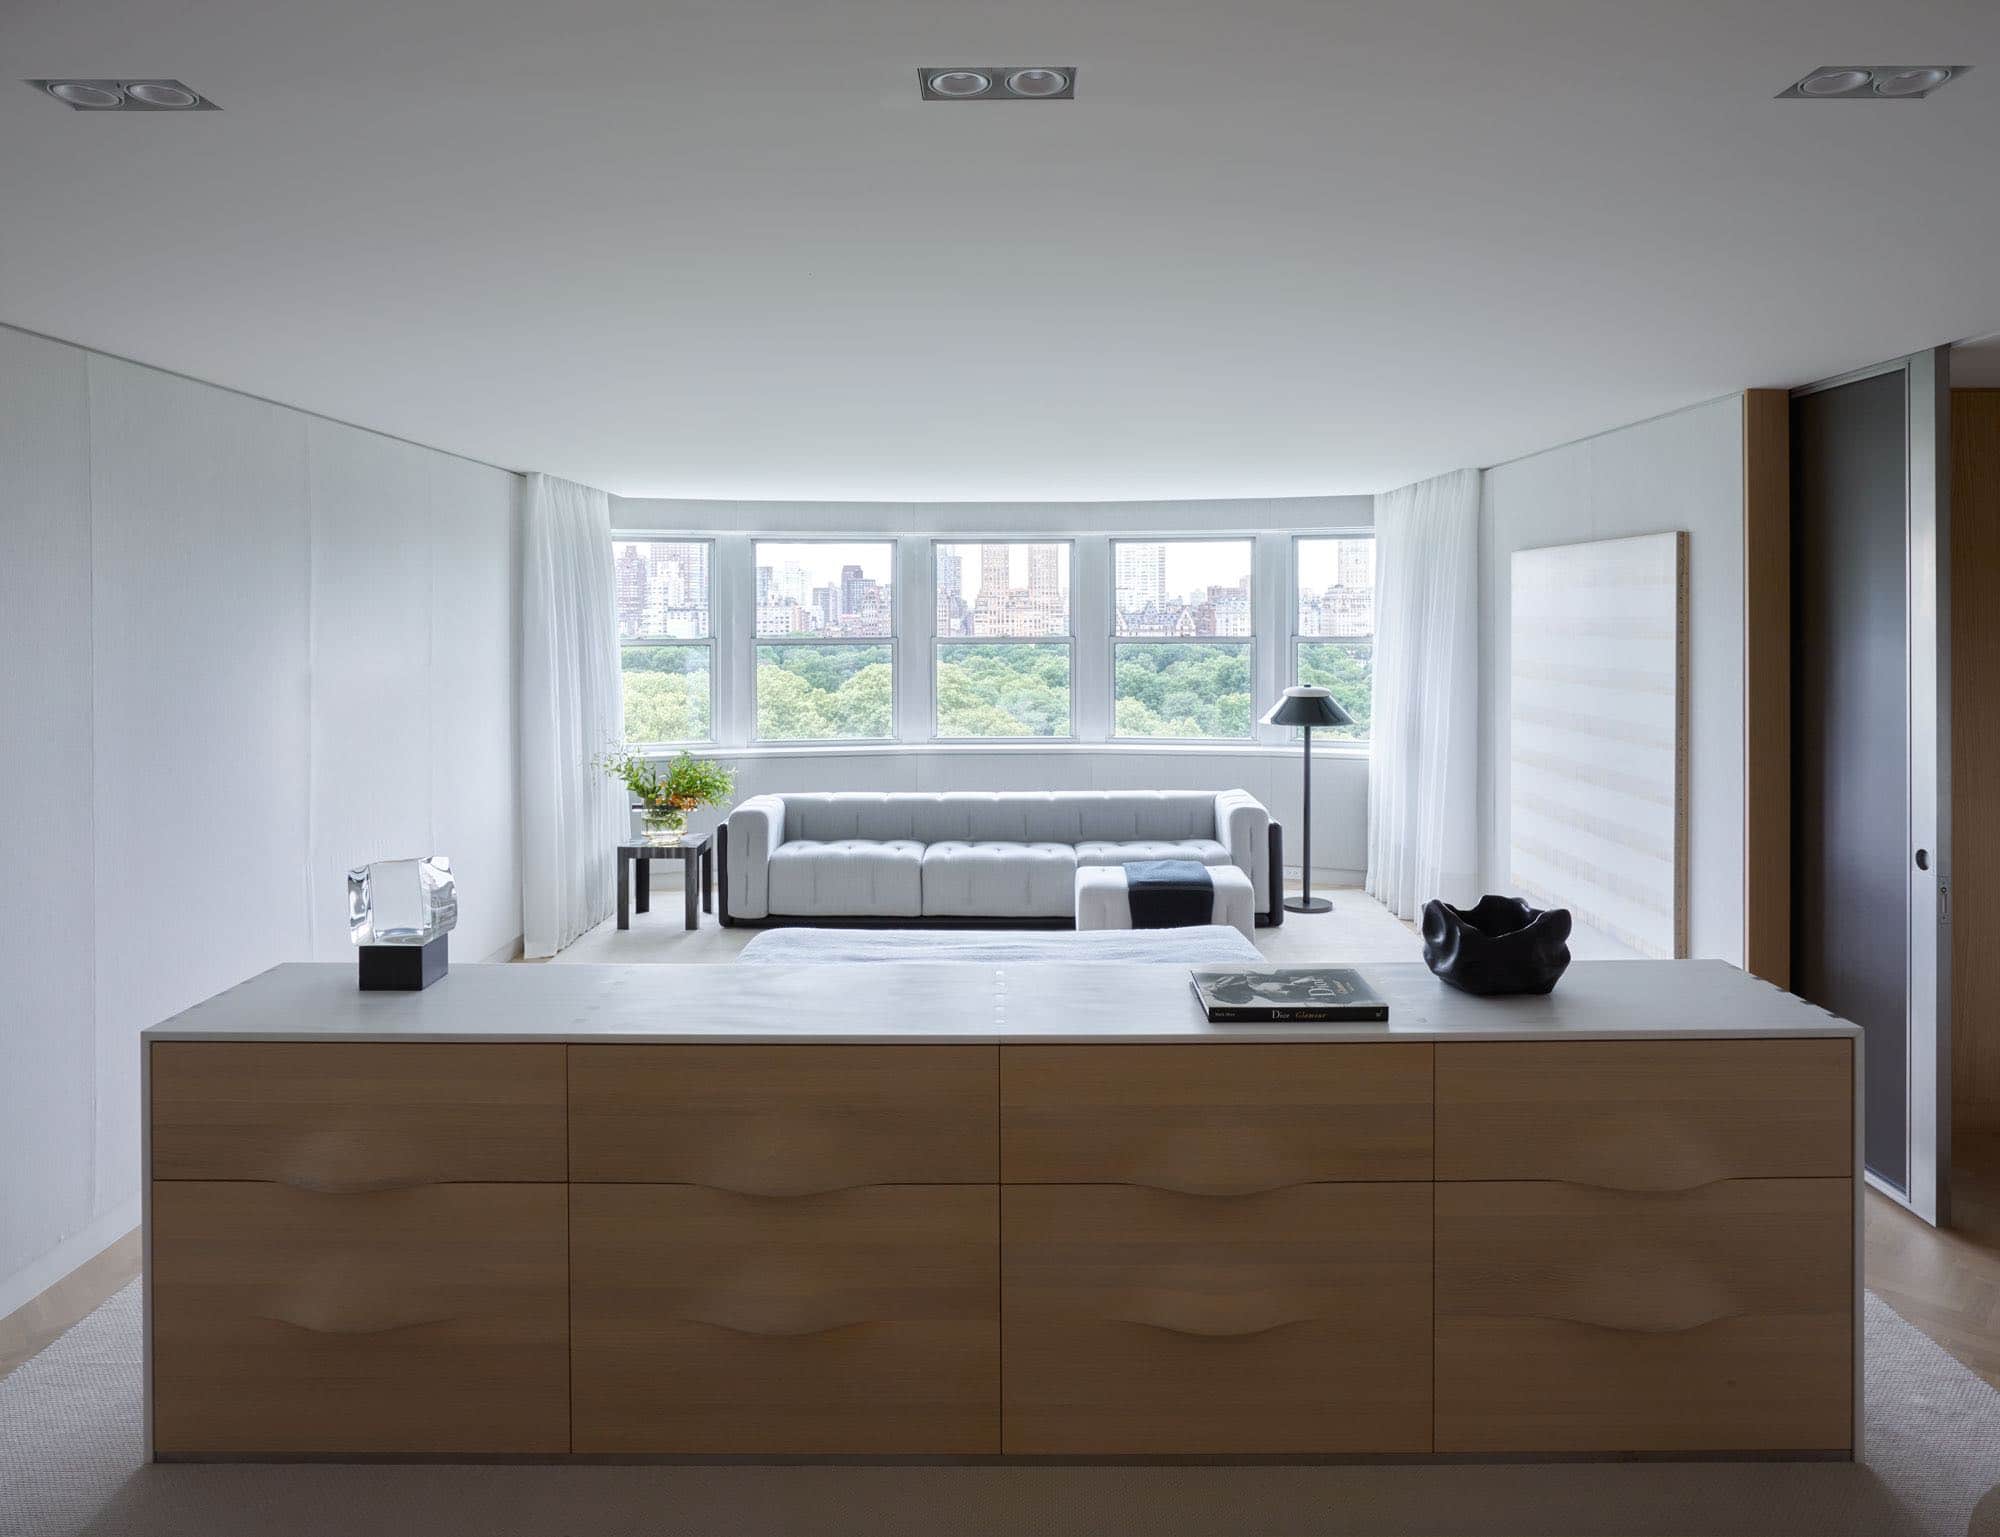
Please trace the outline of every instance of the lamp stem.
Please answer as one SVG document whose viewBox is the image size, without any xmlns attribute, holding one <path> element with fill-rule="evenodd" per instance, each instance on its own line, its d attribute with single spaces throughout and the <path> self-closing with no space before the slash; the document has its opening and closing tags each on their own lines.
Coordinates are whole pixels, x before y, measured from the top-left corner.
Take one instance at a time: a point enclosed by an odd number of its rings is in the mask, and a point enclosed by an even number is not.
<svg viewBox="0 0 2000 1537">
<path fill-rule="evenodd" d="M 1311 822 L 1311 726 L 1304 727 L 1303 767 L 1302 775 L 1303 783 L 1302 880 L 1301 888 L 1302 908 L 1310 911 L 1312 900 L 1310 885 Z"/>
</svg>

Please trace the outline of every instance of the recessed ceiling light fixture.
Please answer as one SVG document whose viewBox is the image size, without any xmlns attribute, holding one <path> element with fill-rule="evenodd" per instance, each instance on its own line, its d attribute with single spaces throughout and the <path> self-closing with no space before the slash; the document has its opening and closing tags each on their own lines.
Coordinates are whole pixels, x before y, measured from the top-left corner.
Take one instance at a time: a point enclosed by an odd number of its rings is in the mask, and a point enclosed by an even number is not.
<svg viewBox="0 0 2000 1537">
<path fill-rule="evenodd" d="M 1779 99 L 1922 99 L 1969 70 L 1971 66 L 1837 65 L 1818 67 L 1779 94 Z"/>
<path fill-rule="evenodd" d="M 143 79 L 31 79 L 25 82 L 77 111 L 220 111 L 217 104 L 178 80 L 162 78 Z"/>
<path fill-rule="evenodd" d="M 919 71 L 921 98 L 929 101 L 1049 100 L 1074 98 L 1076 69 L 1071 66 L 963 66 L 959 67 L 928 67 Z"/>
</svg>

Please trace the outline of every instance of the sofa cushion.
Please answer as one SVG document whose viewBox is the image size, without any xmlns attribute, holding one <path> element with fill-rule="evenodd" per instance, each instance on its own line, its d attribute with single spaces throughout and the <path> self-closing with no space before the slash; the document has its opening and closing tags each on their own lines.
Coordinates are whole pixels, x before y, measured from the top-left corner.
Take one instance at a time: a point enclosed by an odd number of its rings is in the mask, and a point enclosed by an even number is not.
<svg viewBox="0 0 2000 1537">
<path fill-rule="evenodd" d="M 946 840 L 929 844 L 922 861 L 922 910 L 925 916 L 1065 917 L 1072 912 L 1076 850 L 1062 843 Z"/>
<path fill-rule="evenodd" d="M 913 917 L 922 915 L 922 866 L 924 845 L 915 841 L 848 839 L 821 841 L 797 839 L 782 843 L 769 857 L 769 911 L 776 914 L 799 915 Z"/>
<path fill-rule="evenodd" d="M 1217 836 L 1217 796 L 1208 791 L 1048 791 L 1032 792 L 864 793 L 860 792 L 783 794 L 786 836 L 819 842 L 849 839 L 1077 844 L 1085 840 L 1171 840 Z"/>
<path fill-rule="evenodd" d="M 1222 843 L 1212 838 L 1188 838 L 1179 840 L 1083 841 L 1076 846 L 1077 865 L 1082 866 L 1121 865 L 1129 862 L 1173 859 L 1194 860 L 1205 865 L 1225 865 L 1231 863 L 1229 852 Z"/>
</svg>

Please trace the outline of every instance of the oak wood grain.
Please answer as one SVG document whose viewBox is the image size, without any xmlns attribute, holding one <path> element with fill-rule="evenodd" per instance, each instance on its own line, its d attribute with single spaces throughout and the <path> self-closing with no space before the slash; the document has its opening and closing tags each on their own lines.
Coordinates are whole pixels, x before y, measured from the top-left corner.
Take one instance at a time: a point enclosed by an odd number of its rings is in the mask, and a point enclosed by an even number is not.
<svg viewBox="0 0 2000 1537">
<path fill-rule="evenodd" d="M 1006 1046 L 1001 1049 L 1002 1179 L 1010 1183 L 1122 1183 L 1197 1194 L 1239 1194 L 1316 1181 L 1428 1180 L 1431 1170 L 1431 1047 L 1426 1044 L 1320 1043 L 1165 1046 Z"/>
<path fill-rule="evenodd" d="M 998 1452 L 997 1192 L 992 1185 L 875 1187 L 772 1200 L 696 1186 L 578 1185 L 573 1193 L 574 1448 L 587 1452 L 821 1454 L 988 1454 Z"/>
<path fill-rule="evenodd" d="M 570 1048 L 572 1178 L 579 1181 L 686 1183 L 761 1195 L 794 1195 L 872 1184 L 913 1183 L 992 1183 L 996 1177 L 996 1049 L 990 1046 L 748 1046 L 638 1045 Z"/>
<path fill-rule="evenodd" d="M 1851 1446 L 1853 1187 L 1847 1179 L 1750 1179 L 1670 1192 L 1610 1190 L 1551 1182 L 1442 1184 L 1436 1187 L 1436 1447 L 1444 1452 L 1838 1451 Z"/>
<path fill-rule="evenodd" d="M 161 1180 L 271 1180 L 311 1189 L 357 1190 L 443 1182 L 560 1182 L 566 1178 L 564 1046 L 547 1044 L 158 1042 L 151 1045 L 151 1175 Z"/>
<path fill-rule="evenodd" d="M 566 1188 L 559 1184 L 457 1184 L 333 1195 L 262 1182 L 160 1181 L 151 1190 L 155 1434 L 159 1451 L 172 1454 L 559 1452 L 569 1449 Z"/>
<path fill-rule="evenodd" d="M 1430 1188 L 1422 1183 L 1303 1185 L 1246 1196 L 1194 1196 L 1128 1186 L 1003 1186 L 1004 1448 L 1014 1454 L 1136 1455 L 1425 1452 L 1431 1441 Z"/>
<path fill-rule="evenodd" d="M 1640 1190 L 1687 1188 L 1732 1177 L 1836 1177 L 1851 1174 L 1854 1159 L 1852 1045 L 1848 1039 L 1725 1041 L 1466 1043 L 1437 1046 L 1436 1175 L 1445 1180 L 1558 1180 Z"/>
</svg>

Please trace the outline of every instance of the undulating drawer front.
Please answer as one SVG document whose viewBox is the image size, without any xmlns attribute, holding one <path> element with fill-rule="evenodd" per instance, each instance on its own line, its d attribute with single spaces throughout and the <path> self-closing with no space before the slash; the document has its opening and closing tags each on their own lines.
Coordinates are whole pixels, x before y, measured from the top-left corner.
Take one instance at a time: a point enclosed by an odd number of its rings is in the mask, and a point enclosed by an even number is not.
<svg viewBox="0 0 2000 1537">
<path fill-rule="evenodd" d="M 993 1185 L 876 1187 L 773 1200 L 692 1186 L 580 1185 L 572 1191 L 574 1447 L 579 1452 L 827 1454 L 990 1454 L 998 1451 L 997 1195 Z"/>
<path fill-rule="evenodd" d="M 566 1178 L 564 1050 L 562 1045 L 162 1042 L 151 1045 L 151 1177 L 164 1180 L 271 1180 L 313 1189 L 354 1190 L 433 1182 L 560 1182 Z"/>
<path fill-rule="evenodd" d="M 155 1437 L 164 1454 L 562 1452 L 569 1447 L 566 1192 L 564 1185 L 463 1184 L 333 1195 L 266 1183 L 156 1182 L 152 1188 L 151 1287 Z"/>
<path fill-rule="evenodd" d="M 1436 1173 L 1440 1180 L 1567 1180 L 1624 1189 L 1683 1189 L 1730 1177 L 1846 1177 L 1854 1168 L 1852 1052 L 1847 1039 L 1738 1041 L 1466 1043 L 1437 1046 Z"/>
<path fill-rule="evenodd" d="M 996 1051 L 994 1047 L 740 1046 L 639 1045 L 570 1047 L 571 1177 L 578 1181 L 689 1183 L 759 1195 L 792 1195 L 868 1184 L 991 1183 L 995 1178 Z"/>
<path fill-rule="evenodd" d="M 1842 1450 L 1851 1446 L 1853 1337 L 1852 1184 L 1842 1179 L 1732 1180 L 1682 1192 L 1631 1192 L 1553 1183 L 1487 1182 L 1436 1186 L 1436 1449 L 1442 1453 Z"/>
<path fill-rule="evenodd" d="M 1007 1046 L 1001 1049 L 1002 1178 L 1009 1183 L 1125 1183 L 1202 1194 L 1244 1193 L 1315 1181 L 1426 1180 L 1431 1172 L 1431 1050 L 1429 1044 Z"/>
<path fill-rule="evenodd" d="M 1431 1185 L 1413 1183 L 1309 1185 L 1220 1199 L 1123 1186 L 1009 1186 L 1003 1188 L 1003 1447 L 1008 1453 L 1098 1455 L 1389 1453 L 1428 1451 L 1431 1444 Z"/>
</svg>

